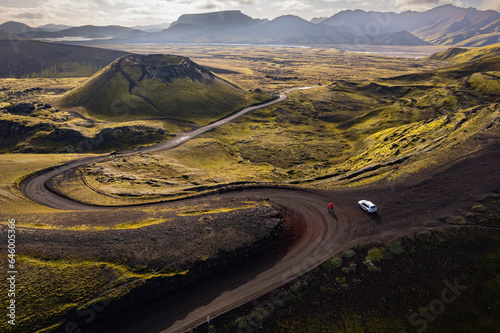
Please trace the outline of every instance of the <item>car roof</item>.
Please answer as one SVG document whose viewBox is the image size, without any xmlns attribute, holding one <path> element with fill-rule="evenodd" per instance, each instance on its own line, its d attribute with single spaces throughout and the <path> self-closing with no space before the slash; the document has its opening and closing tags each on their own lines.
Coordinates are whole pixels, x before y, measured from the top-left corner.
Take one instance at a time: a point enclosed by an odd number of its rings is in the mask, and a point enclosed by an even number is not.
<svg viewBox="0 0 500 333">
<path fill-rule="evenodd" d="M 363 200 L 359 201 L 359 203 L 363 203 L 369 206 L 376 206 L 370 201 L 366 200 Z"/>
</svg>

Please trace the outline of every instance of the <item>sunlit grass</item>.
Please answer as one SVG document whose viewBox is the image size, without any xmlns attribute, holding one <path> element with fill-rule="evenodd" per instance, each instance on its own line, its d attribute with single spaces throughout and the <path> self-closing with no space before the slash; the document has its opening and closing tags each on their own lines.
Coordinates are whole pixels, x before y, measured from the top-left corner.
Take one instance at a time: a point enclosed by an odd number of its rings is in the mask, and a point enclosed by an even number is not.
<svg viewBox="0 0 500 333">
<path fill-rule="evenodd" d="M 175 272 L 162 274 L 149 272 L 142 274 L 133 271 L 128 267 L 112 263 L 79 259 L 53 260 L 46 260 L 23 255 L 16 255 L 16 268 L 21 273 L 16 281 L 16 307 L 16 330 L 35 331 L 62 319 L 72 311 L 78 309 L 85 309 L 97 302 L 105 304 L 112 299 L 119 299 L 133 289 L 144 283 L 149 279 L 161 277 L 165 278 L 187 274 L 187 271 Z M 0 328 L 5 332 L 10 332 L 11 326 L 5 321 L 1 321 Z M 7 283 L 0 285 L 0 290 L 3 294 L 7 295 Z M 0 262 L 6 267 L 6 261 L 2 258 Z M 8 300 L 4 298 L 3 305 Z"/>
<path fill-rule="evenodd" d="M 48 154 L 44 155 L 36 154 L 0 154 L 0 168 L 2 175 L 0 178 L 0 204 L 2 207 L 2 216 L 12 216 L 9 218 L 14 218 L 17 213 L 42 212 L 55 212 L 56 210 L 43 206 L 37 204 L 26 198 L 19 188 L 20 182 L 27 176 L 37 171 L 50 167 L 65 163 L 75 159 L 84 157 L 89 155 L 67 154 Z"/>
</svg>

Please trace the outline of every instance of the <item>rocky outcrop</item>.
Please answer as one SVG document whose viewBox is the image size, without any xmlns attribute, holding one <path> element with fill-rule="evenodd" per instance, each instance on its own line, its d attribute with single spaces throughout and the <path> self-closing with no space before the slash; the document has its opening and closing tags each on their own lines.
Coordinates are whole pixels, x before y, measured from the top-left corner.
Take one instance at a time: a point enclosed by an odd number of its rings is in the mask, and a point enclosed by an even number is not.
<svg viewBox="0 0 500 333">
<path fill-rule="evenodd" d="M 196 81 L 201 83 L 214 80 L 215 79 L 215 75 L 205 68 L 195 63 L 186 57 L 175 56 L 153 55 L 143 56 L 145 55 L 129 55 L 116 61 L 113 66 L 119 69 L 120 67 L 125 65 L 134 68 L 140 68 L 142 74 L 138 81 L 140 81 L 153 78 L 160 82 L 167 84 L 172 83 L 175 78 L 189 78 L 193 81 Z"/>
<path fill-rule="evenodd" d="M 59 127 L 53 123 L 43 122 L 30 124 L 11 120 L 0 120 L 0 151 L 6 152 L 27 153 L 78 153 L 105 152 L 120 149 L 124 149 L 138 145 L 150 144 L 165 140 L 170 137 L 163 129 L 153 128 L 139 125 L 108 128 L 101 129 L 98 134 L 93 137 L 86 136 L 79 131 L 71 128 Z"/>
</svg>

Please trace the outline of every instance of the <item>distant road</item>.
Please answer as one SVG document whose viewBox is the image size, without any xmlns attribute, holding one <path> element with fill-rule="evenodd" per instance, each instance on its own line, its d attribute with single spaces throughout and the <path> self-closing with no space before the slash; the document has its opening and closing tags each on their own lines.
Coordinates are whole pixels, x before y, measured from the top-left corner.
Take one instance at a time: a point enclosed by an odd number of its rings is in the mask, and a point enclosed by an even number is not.
<svg viewBox="0 0 500 333">
<path fill-rule="evenodd" d="M 265 103 L 247 107 L 231 115 L 220 120 L 187 133 L 178 136 L 170 140 L 142 149 L 141 152 L 151 152 L 164 150 L 173 148 L 185 142 L 206 132 L 231 122 L 236 119 L 250 112 L 270 106 L 281 102 L 287 98 L 288 93 L 294 90 L 302 90 L 316 88 L 325 86 L 313 86 L 309 87 L 300 87 L 288 89 L 281 93 L 277 98 Z"/>
</svg>

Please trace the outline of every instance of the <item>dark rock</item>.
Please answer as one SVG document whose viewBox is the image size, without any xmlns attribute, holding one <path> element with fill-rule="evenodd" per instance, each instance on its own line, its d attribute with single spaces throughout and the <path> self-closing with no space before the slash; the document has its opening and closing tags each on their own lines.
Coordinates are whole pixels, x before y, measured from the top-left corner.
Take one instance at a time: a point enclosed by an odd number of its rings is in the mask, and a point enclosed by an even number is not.
<svg viewBox="0 0 500 333">
<path fill-rule="evenodd" d="M 14 114 L 29 114 L 35 110 L 35 108 L 34 104 L 30 103 L 20 103 L 16 104 L 12 104 L 9 106 L 5 107 L 5 108 L 9 113 Z"/>
</svg>

